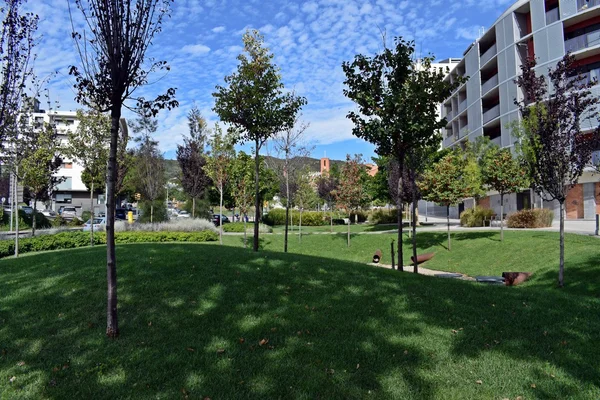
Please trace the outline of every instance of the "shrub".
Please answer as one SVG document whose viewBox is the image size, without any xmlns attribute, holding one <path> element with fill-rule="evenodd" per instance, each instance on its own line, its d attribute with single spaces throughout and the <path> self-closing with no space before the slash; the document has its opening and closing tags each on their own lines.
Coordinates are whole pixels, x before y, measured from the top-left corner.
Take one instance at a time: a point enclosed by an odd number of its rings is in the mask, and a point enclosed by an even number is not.
<svg viewBox="0 0 600 400">
<path fill-rule="evenodd" d="M 203 219 L 181 218 L 177 218 L 167 222 L 153 223 L 140 223 L 138 222 L 131 224 L 125 221 L 117 221 L 115 224 L 115 232 L 137 231 L 154 232 L 160 231 L 175 232 L 189 232 L 212 231 L 218 233 L 217 229 L 211 221 Z"/>
<path fill-rule="evenodd" d="M 19 230 L 27 230 L 32 228 L 33 215 L 28 214 L 22 210 L 18 210 L 19 220 Z M 52 226 L 51 222 L 42 214 L 38 212 L 35 212 L 36 224 L 36 229 L 46 229 Z M 6 226 L 10 226 L 10 213 L 2 213 L 2 225 Z"/>
<path fill-rule="evenodd" d="M 235 223 L 223 224 L 223 231 L 227 232 L 244 233 L 244 222 L 233 222 Z M 272 233 L 272 229 L 270 226 L 263 224 L 259 224 L 259 233 Z M 247 223 L 245 228 L 249 231 L 253 231 L 253 223 Z"/>
<path fill-rule="evenodd" d="M 321 226 L 329 223 L 329 215 L 322 212 L 312 211 L 303 211 L 302 216 L 302 226 Z M 270 226 L 281 225 L 285 225 L 285 217 L 286 213 L 285 209 L 272 209 L 267 215 L 263 216 L 263 222 Z M 298 225 L 300 214 L 299 210 L 292 210 L 291 208 L 290 213 L 294 225 Z"/>
<path fill-rule="evenodd" d="M 90 236 L 89 232 L 73 231 L 55 234 L 39 236 L 32 238 L 24 238 L 19 241 L 19 253 L 23 253 L 76 248 L 89 246 Z M 214 241 L 218 240 L 218 235 L 212 231 L 204 231 L 200 232 L 120 232 L 114 237 L 117 244 L 136 243 L 169 242 L 199 242 Z M 0 259 L 14 254 L 14 241 L 9 240 L 5 241 L 0 241 Z M 97 244 L 106 244 L 106 234 L 100 232 L 94 235 L 94 239 Z"/>
<path fill-rule="evenodd" d="M 52 220 L 52 227 L 56 228 L 67 225 L 67 222 L 62 216 L 58 215 Z"/>
<path fill-rule="evenodd" d="M 164 200 L 156 200 L 152 202 L 150 201 L 144 201 L 140 202 L 139 207 L 141 214 L 138 219 L 138 221 L 143 223 L 150 222 L 151 212 L 151 205 L 153 205 L 152 219 L 154 223 L 163 222 L 168 220 L 166 205 Z"/>
<path fill-rule="evenodd" d="M 81 217 L 82 221 L 86 222 L 91 219 L 91 212 L 89 211 L 83 211 Z"/>
<path fill-rule="evenodd" d="M 475 208 L 467 209 L 461 213 L 460 218 L 460 225 L 464 227 L 479 227 L 484 226 L 484 221 L 489 221 L 494 214 L 494 210 L 477 206 Z"/>
<path fill-rule="evenodd" d="M 85 222 L 76 217 L 73 217 L 72 220 L 69 221 L 67 225 L 70 227 L 75 227 L 82 226 L 84 223 Z"/>
<path fill-rule="evenodd" d="M 378 209 L 372 210 L 370 214 L 368 219 L 370 223 L 375 224 L 390 224 L 397 223 L 398 212 L 396 208 L 388 210 L 389 209 Z M 403 212 L 403 220 L 406 224 L 410 217 L 409 212 Z M 417 222 L 418 220 L 418 214 L 417 216 Z"/>
<path fill-rule="evenodd" d="M 551 210 L 543 209 L 526 209 L 514 213 L 508 216 L 507 225 L 510 228 L 534 228 L 551 227 L 554 218 L 554 214 Z"/>
</svg>

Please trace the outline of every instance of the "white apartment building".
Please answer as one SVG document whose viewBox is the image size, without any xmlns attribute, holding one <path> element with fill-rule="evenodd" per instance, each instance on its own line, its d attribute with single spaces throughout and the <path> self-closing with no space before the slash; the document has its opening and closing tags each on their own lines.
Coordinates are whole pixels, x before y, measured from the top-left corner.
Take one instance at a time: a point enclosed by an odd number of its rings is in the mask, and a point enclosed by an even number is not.
<svg viewBox="0 0 600 400">
<path fill-rule="evenodd" d="M 520 71 L 520 67 L 528 57 L 537 57 L 537 74 L 544 74 L 570 51 L 575 57 L 579 68 L 589 79 L 600 78 L 600 0 L 518 0 L 506 10 L 486 32 L 466 49 L 463 56 L 446 79 L 451 81 L 460 76 L 468 77 L 468 81 L 457 89 L 442 105 L 442 114 L 448 121 L 443 137 L 443 148 L 454 147 L 483 135 L 503 148 L 513 148 L 516 140 L 511 134 L 510 123 L 520 118 L 519 110 L 513 101 L 523 99 L 523 93 L 514 82 Z M 566 204 L 566 217 L 570 219 L 592 219 L 600 209 L 600 177 L 590 171 L 585 172 L 579 183 L 569 194 Z M 554 209 L 558 219 L 558 204 L 544 202 L 536 195 L 527 190 L 505 199 L 505 212 L 510 213 L 523 208 L 542 207 Z M 481 202 L 482 206 L 492 208 L 500 214 L 500 196 L 492 194 Z M 595 128 L 597 121 L 585 121 L 583 130 Z M 453 217 L 458 217 L 461 208 L 472 206 L 472 202 L 467 202 L 453 212 Z M 593 95 L 600 96 L 600 86 L 595 86 L 592 90 Z M 438 214 L 437 210 L 430 210 L 429 214 Z"/>
</svg>

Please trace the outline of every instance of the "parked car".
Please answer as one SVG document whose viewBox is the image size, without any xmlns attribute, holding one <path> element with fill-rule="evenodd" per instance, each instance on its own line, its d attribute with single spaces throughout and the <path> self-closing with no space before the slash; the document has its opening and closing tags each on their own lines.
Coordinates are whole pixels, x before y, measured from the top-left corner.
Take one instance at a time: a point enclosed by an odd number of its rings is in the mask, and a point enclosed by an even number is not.
<svg viewBox="0 0 600 400">
<path fill-rule="evenodd" d="M 54 218 L 58 215 L 57 214 L 55 211 L 46 209 L 40 212 L 46 217 L 49 218 Z"/>
<path fill-rule="evenodd" d="M 24 211 L 27 215 L 33 215 L 33 208 L 29 206 L 20 206 L 19 208 Z"/>
<path fill-rule="evenodd" d="M 222 222 L 223 224 L 230 223 L 230 222 L 227 216 L 225 215 L 213 214 L 212 219 L 212 220 L 215 225 L 215 226 L 219 226 L 221 223 Z"/>
<path fill-rule="evenodd" d="M 76 207 L 70 206 L 65 206 L 62 210 L 61 212 L 59 209 L 59 213 L 63 219 L 72 219 L 76 217 L 78 217 Z"/>
<path fill-rule="evenodd" d="M 178 218 L 190 218 L 191 216 L 191 215 L 188 211 L 182 210 L 180 210 L 177 215 Z"/>
<path fill-rule="evenodd" d="M 120 220 L 126 220 L 127 218 L 127 216 L 128 210 L 127 210 L 123 208 L 117 208 L 115 211 L 115 219 Z"/>
<path fill-rule="evenodd" d="M 93 226 L 95 232 L 96 231 L 104 230 L 106 225 L 106 218 L 104 217 L 100 217 L 98 218 L 94 218 L 93 222 Z M 83 227 L 83 231 L 90 231 L 92 226 L 92 222 L 91 219 L 87 221 L 86 221 Z"/>
</svg>

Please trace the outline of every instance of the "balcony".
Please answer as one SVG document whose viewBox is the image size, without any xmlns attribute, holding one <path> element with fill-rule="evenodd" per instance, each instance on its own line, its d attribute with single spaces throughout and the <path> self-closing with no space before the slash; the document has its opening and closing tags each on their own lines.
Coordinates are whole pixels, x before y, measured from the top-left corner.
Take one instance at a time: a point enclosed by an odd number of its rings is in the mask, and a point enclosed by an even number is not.
<svg viewBox="0 0 600 400">
<path fill-rule="evenodd" d="M 591 164 L 593 166 L 599 166 L 600 164 L 600 151 L 596 151 L 592 153 Z"/>
<path fill-rule="evenodd" d="M 500 106 L 498 103 L 497 105 L 491 108 L 483 113 L 483 123 L 485 124 L 489 122 L 498 117 L 499 117 L 500 113 Z"/>
<path fill-rule="evenodd" d="M 458 108 L 458 114 L 459 114 L 465 111 L 467 107 L 467 101 L 466 99 L 459 103 Z"/>
<path fill-rule="evenodd" d="M 483 55 L 481 55 L 480 61 L 480 65 L 483 66 L 495 56 L 497 52 L 497 45 L 495 44 L 489 48 Z"/>
<path fill-rule="evenodd" d="M 568 52 L 575 52 L 579 50 L 598 45 L 600 45 L 600 29 L 580 36 L 565 40 L 565 50 Z"/>
<path fill-rule="evenodd" d="M 600 0 L 577 0 L 577 8 L 578 12 L 581 12 L 593 7 L 600 5 Z"/>
<path fill-rule="evenodd" d="M 600 68 L 597 68 L 581 74 L 583 78 L 581 82 L 581 83 L 586 85 L 593 82 L 596 82 L 596 85 L 600 80 Z"/>
<path fill-rule="evenodd" d="M 461 128 L 459 132 L 459 138 L 462 138 L 469 134 L 468 126 L 464 126 L 466 127 Z"/>
<path fill-rule="evenodd" d="M 560 19 L 559 8 L 555 8 L 546 12 L 546 25 L 549 25 L 559 20 Z"/>
<path fill-rule="evenodd" d="M 498 73 L 492 77 L 482 84 L 482 95 L 484 95 L 492 89 L 497 86 L 498 86 L 499 81 L 498 77 Z"/>
</svg>

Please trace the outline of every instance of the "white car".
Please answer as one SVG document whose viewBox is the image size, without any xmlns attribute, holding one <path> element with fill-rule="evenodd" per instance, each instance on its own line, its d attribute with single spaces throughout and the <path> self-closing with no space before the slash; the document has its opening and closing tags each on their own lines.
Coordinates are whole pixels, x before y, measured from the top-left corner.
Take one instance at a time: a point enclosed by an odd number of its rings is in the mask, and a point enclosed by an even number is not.
<svg viewBox="0 0 600 400">
<path fill-rule="evenodd" d="M 104 217 L 95 217 L 93 223 L 93 227 L 94 231 L 101 231 L 105 229 L 106 225 L 106 218 Z M 92 226 L 91 219 L 87 221 L 86 221 L 84 225 L 83 226 L 83 231 L 90 231 Z"/>
<path fill-rule="evenodd" d="M 177 213 L 178 218 L 190 218 L 191 216 L 192 215 L 188 212 L 184 210 L 182 210 Z"/>
</svg>

